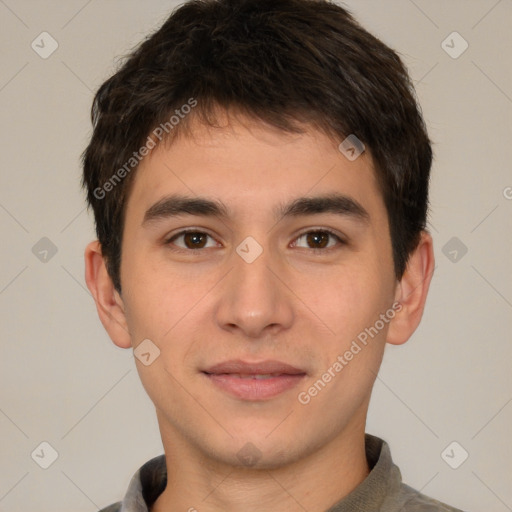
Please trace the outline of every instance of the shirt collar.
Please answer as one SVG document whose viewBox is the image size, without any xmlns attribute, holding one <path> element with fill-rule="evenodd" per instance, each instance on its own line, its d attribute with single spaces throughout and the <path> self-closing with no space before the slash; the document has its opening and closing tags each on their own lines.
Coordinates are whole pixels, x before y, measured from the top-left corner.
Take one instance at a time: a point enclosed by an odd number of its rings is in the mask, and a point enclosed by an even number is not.
<svg viewBox="0 0 512 512">
<path fill-rule="evenodd" d="M 370 472 L 366 479 L 349 494 L 326 512 L 353 512 L 363 510 L 379 510 L 386 497 L 399 492 L 401 484 L 401 475 L 398 467 L 393 464 L 388 444 L 377 437 L 365 434 L 365 449 Z M 167 475 L 165 456 L 159 455 L 145 463 L 133 476 L 121 505 L 120 512 L 147 512 L 166 487 Z"/>
<path fill-rule="evenodd" d="M 380 438 L 367 434 L 365 436 L 365 445 L 366 455 L 370 471 L 369 475 L 355 489 L 326 512 L 357 512 L 363 510 L 381 510 L 386 500 L 392 500 L 400 491 L 402 480 L 400 470 L 393 462 L 388 444 Z"/>
<path fill-rule="evenodd" d="M 165 456 L 163 454 L 153 458 L 147 462 L 133 475 L 123 501 L 119 512 L 148 512 L 150 508 L 165 488 L 167 483 L 167 470 L 166 465 Z"/>
</svg>

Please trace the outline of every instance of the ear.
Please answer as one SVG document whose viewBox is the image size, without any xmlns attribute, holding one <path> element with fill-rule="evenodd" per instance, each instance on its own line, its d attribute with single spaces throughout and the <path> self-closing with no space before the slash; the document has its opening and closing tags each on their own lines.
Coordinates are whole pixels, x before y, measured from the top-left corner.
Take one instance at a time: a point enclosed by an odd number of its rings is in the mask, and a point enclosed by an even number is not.
<svg viewBox="0 0 512 512">
<path fill-rule="evenodd" d="M 386 341 L 391 344 L 399 345 L 405 343 L 411 336 L 418 326 L 421 320 L 435 264 L 432 237 L 428 232 L 422 230 L 420 241 L 414 251 L 410 254 L 406 269 L 396 289 L 395 299 L 402 307 L 396 313 L 389 326 Z"/>
<path fill-rule="evenodd" d="M 105 329 L 114 343 L 121 348 L 131 348 L 131 340 L 128 329 L 125 314 L 125 308 L 120 294 L 116 291 L 111 278 L 108 273 L 102 253 L 100 244 L 97 240 L 88 244 L 85 250 L 85 278 L 87 286 L 91 293 L 95 301 L 99 317 Z"/>
</svg>

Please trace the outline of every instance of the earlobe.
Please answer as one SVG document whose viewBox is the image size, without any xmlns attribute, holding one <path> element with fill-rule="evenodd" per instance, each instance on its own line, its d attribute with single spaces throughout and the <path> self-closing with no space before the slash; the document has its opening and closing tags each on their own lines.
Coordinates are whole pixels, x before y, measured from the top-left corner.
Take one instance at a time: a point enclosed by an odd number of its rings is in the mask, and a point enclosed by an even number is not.
<svg viewBox="0 0 512 512">
<path fill-rule="evenodd" d="M 122 348 L 131 348 L 131 340 L 126 321 L 124 304 L 120 294 L 116 291 L 111 278 L 107 271 L 100 244 L 98 241 L 93 241 L 87 245 L 84 256 L 85 260 L 85 278 L 87 286 L 91 293 L 95 301 L 99 317 L 103 325 L 113 342 L 118 346 Z"/>
<path fill-rule="evenodd" d="M 405 343 L 417 328 L 421 320 L 435 264 L 434 257 L 432 236 L 427 232 L 422 230 L 420 241 L 414 251 L 410 254 L 406 269 L 397 287 L 395 298 L 402 306 L 390 323 L 386 341 L 391 344 L 399 345 Z"/>
</svg>

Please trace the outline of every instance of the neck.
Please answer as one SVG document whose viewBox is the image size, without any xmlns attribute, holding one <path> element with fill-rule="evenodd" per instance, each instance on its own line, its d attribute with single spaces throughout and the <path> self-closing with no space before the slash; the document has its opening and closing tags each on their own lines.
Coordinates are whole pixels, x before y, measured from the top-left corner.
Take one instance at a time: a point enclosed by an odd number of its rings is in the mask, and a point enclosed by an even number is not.
<svg viewBox="0 0 512 512">
<path fill-rule="evenodd" d="M 288 465 L 270 469 L 241 468 L 227 465 L 198 453 L 187 443 L 177 437 L 177 433 L 171 429 L 161 427 L 164 423 L 159 419 L 166 458 L 168 479 L 166 488 L 151 508 L 151 512 L 169 512 L 175 510 L 194 512 L 259 512 L 269 510 L 280 512 L 324 512 L 355 489 L 370 474 L 365 452 L 364 431 L 364 419 L 348 426 L 342 433 L 322 447 Z"/>
</svg>

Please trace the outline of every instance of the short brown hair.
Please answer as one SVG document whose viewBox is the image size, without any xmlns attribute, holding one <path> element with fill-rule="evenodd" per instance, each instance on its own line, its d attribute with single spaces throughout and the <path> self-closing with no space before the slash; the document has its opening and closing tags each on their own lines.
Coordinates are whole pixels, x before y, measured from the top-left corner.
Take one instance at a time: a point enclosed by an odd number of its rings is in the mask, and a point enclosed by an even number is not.
<svg viewBox="0 0 512 512">
<path fill-rule="evenodd" d="M 125 207 L 136 168 L 135 153 L 155 137 L 149 137 L 158 126 L 169 126 L 170 117 L 185 105 L 195 101 L 193 112 L 168 129 L 168 138 L 184 130 L 193 117 L 214 126 L 217 108 L 233 110 L 286 131 L 301 132 L 299 124 L 308 123 L 340 141 L 352 134 L 363 142 L 372 155 L 377 178 L 387 210 L 392 243 L 395 275 L 399 280 L 426 224 L 429 176 L 432 159 L 431 146 L 407 71 L 396 53 L 360 26 L 347 10 L 332 2 L 321 0 L 191 0 L 175 10 L 160 28 L 129 55 L 120 69 L 98 89 L 92 108 L 93 135 L 83 155 L 83 184 L 87 191 L 87 199 L 94 212 L 97 234 L 109 273 L 117 290 L 121 290 L 120 274 L 121 246 Z"/>
</svg>

